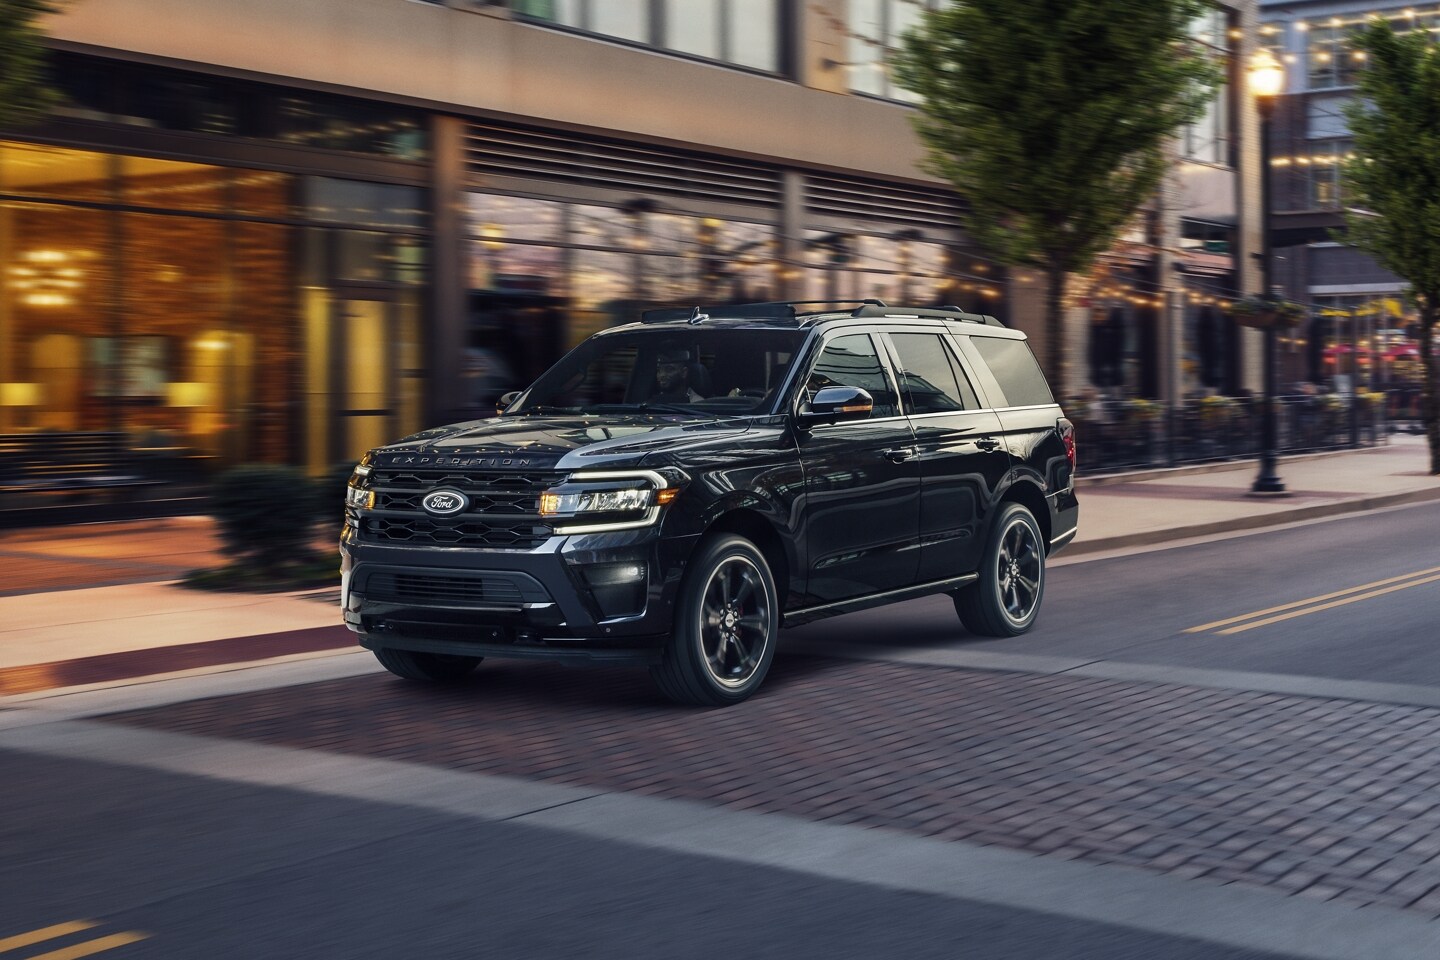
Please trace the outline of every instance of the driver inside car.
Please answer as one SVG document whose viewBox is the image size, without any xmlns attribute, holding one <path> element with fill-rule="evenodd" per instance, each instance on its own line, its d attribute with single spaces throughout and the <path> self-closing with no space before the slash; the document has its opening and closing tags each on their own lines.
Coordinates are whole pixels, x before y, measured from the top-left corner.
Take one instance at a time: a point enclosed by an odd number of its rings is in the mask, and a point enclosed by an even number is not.
<svg viewBox="0 0 1440 960">
<path fill-rule="evenodd" d="M 676 403 L 690 403 L 704 399 L 701 393 L 696 391 L 691 381 L 691 357 L 689 351 L 684 349 L 665 349 L 660 352 L 657 358 L 656 373 L 656 391 L 649 400 Z"/>
</svg>

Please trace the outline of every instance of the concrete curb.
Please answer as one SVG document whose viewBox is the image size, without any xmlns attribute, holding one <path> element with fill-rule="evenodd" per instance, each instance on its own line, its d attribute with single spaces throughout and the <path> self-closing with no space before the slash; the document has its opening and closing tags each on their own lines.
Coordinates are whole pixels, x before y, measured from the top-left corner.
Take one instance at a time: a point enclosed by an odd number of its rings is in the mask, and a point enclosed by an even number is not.
<svg viewBox="0 0 1440 960">
<path fill-rule="evenodd" d="M 1186 526 L 1146 531 L 1073 543 L 1064 549 L 1064 556 L 1068 557 L 1129 547 L 1150 545 L 1222 533 L 1264 528 L 1302 521 L 1363 512 L 1394 506 L 1440 500 L 1440 484 L 1433 488 L 1328 502 L 1251 516 L 1231 518 Z"/>
</svg>

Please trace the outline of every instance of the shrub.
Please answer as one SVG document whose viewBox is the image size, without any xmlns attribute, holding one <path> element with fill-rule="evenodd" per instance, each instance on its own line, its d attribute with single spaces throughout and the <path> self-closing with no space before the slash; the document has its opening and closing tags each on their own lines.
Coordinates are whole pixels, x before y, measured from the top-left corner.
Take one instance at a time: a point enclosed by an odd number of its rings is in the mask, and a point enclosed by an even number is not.
<svg viewBox="0 0 1440 960">
<path fill-rule="evenodd" d="M 280 567 L 311 556 L 316 514 L 316 484 L 296 468 L 276 465 L 247 465 L 231 469 L 218 476 L 212 495 L 212 511 L 228 551 L 236 558 L 254 560 L 267 567 Z"/>
</svg>

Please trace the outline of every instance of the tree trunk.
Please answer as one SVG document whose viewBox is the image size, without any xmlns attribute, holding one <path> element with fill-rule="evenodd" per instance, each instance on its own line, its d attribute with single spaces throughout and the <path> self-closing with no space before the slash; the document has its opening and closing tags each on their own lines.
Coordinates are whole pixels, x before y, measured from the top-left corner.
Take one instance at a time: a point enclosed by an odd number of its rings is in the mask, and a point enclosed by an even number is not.
<svg viewBox="0 0 1440 960">
<path fill-rule="evenodd" d="M 1058 400 L 1063 401 L 1067 396 L 1064 369 L 1065 350 L 1063 337 L 1064 299 L 1066 273 L 1063 267 L 1052 261 L 1047 268 L 1047 285 L 1045 309 L 1045 323 L 1046 347 L 1045 370 L 1053 392 Z"/>
<path fill-rule="evenodd" d="M 1430 474 L 1440 474 L 1440 397 L 1437 397 L 1435 356 L 1433 346 L 1433 336 L 1440 305 L 1435 295 L 1425 295 L 1421 308 L 1421 340 L 1420 347 L 1422 366 L 1421 414 L 1427 436 L 1430 455 Z"/>
</svg>

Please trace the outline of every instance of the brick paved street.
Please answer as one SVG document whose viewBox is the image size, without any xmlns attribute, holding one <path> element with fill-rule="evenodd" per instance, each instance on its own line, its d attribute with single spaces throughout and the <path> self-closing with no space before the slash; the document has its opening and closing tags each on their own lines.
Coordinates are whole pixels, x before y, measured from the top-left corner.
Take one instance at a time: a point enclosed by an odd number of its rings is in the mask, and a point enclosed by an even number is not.
<svg viewBox="0 0 1440 960">
<path fill-rule="evenodd" d="M 486 663 L 471 684 L 448 690 L 424 689 L 377 676 L 278 689 L 113 715 L 108 719 L 131 725 L 413 761 L 468 770 L 629 791 L 899 830 L 1100 863 L 1127 864 L 1187 878 L 1265 886 L 1286 893 L 1359 905 L 1381 904 L 1440 916 L 1440 710 L 1159 684 L 840 661 L 792 656 L 780 658 L 763 694 L 740 707 L 714 711 L 683 711 L 659 702 L 643 672 Z"/>
</svg>

